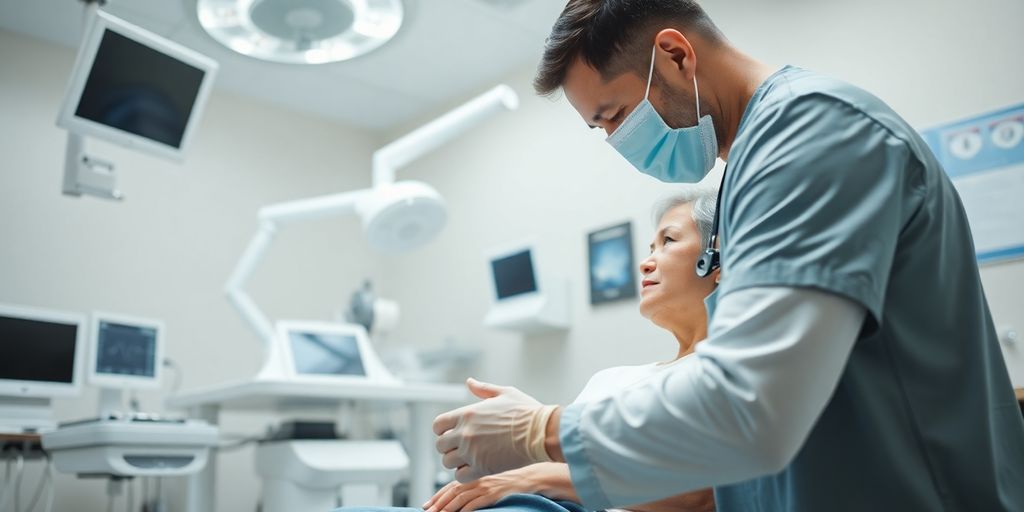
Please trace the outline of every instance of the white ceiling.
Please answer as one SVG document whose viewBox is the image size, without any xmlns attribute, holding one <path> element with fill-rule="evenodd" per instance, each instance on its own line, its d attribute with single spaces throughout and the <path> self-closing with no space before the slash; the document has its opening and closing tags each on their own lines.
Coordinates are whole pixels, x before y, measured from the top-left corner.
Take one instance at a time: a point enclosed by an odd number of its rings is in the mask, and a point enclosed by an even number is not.
<svg viewBox="0 0 1024 512">
<path fill-rule="evenodd" d="M 263 62 L 234 53 L 207 36 L 199 26 L 195 13 L 195 0 L 109 0 L 104 10 L 209 56 L 221 63 L 216 88 L 374 131 L 386 131 L 434 114 L 497 83 L 510 73 L 533 66 L 538 60 L 543 42 L 565 2 L 552 0 L 403 0 L 406 15 L 403 26 L 394 39 L 378 50 L 352 61 L 316 66 L 301 66 Z M 0 0 L 0 28 L 76 48 L 81 33 L 83 5 L 79 0 Z"/>
</svg>

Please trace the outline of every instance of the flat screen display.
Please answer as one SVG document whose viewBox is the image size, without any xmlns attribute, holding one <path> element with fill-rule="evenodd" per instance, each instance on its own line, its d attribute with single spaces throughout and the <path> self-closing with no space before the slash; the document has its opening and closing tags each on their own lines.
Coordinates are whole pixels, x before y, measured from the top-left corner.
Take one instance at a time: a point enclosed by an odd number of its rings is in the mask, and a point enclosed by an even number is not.
<svg viewBox="0 0 1024 512">
<path fill-rule="evenodd" d="M 204 78 L 204 71 L 108 29 L 104 31 L 92 66 L 75 112 L 76 116 L 177 148 L 181 147 L 182 139 Z"/>
<path fill-rule="evenodd" d="M 523 251 L 494 260 L 491 263 L 497 297 L 499 300 L 523 294 L 537 291 L 537 288 L 530 250 Z"/>
<path fill-rule="evenodd" d="M 99 324 L 96 351 L 96 374 L 154 378 L 156 371 L 157 329 L 154 327 L 123 324 L 101 320 Z"/>
<path fill-rule="evenodd" d="M 74 375 L 74 358 L 77 341 L 78 325 L 43 321 L 0 315 L 0 379 L 13 380 L 64 383 L 72 384 Z"/>
<path fill-rule="evenodd" d="M 334 333 L 326 333 L 291 331 L 289 335 L 289 342 L 294 364 L 295 374 L 306 375 L 353 376 L 367 376 L 356 336 Z"/>
</svg>

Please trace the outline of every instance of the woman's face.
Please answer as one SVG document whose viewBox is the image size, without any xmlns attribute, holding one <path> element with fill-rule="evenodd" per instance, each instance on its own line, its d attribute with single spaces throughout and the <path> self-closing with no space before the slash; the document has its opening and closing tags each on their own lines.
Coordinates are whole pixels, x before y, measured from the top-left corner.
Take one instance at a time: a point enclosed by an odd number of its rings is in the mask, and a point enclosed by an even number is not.
<svg viewBox="0 0 1024 512">
<path fill-rule="evenodd" d="M 640 307 L 640 314 L 657 325 L 670 329 L 682 322 L 707 321 L 703 299 L 714 290 L 716 273 L 703 279 L 697 276 L 695 270 L 696 263 L 701 254 L 702 241 L 692 214 L 692 204 L 687 203 L 668 210 L 660 220 L 651 247 L 651 255 L 640 264 L 640 270 L 643 276 Z"/>
</svg>

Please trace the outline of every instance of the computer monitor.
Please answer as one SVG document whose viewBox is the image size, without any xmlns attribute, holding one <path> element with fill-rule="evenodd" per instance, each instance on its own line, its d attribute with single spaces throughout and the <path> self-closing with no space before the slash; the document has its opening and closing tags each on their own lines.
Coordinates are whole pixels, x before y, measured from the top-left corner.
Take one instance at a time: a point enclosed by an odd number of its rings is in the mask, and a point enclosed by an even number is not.
<svg viewBox="0 0 1024 512">
<path fill-rule="evenodd" d="M 104 12 L 98 11 L 82 40 L 57 124 L 75 133 L 98 138 L 174 160 L 181 160 L 197 126 L 218 67 L 217 63 L 211 59 Z"/>
<path fill-rule="evenodd" d="M 91 384 L 101 387 L 119 389 L 142 389 L 159 387 L 162 371 L 164 325 L 159 321 L 106 313 L 93 313 L 90 333 L 90 352 L 88 370 L 88 377 Z"/>
<path fill-rule="evenodd" d="M 48 398 L 78 395 L 81 389 L 82 363 L 84 353 L 86 320 L 84 315 L 9 305 L 0 305 L 0 397 Z"/>
<path fill-rule="evenodd" d="M 490 262 L 494 290 L 496 297 L 499 301 L 532 293 L 538 292 L 537 280 L 533 264 L 531 248 L 519 248 L 509 252 L 503 252 L 493 257 Z"/>
<path fill-rule="evenodd" d="M 390 381 L 395 379 L 381 362 L 370 344 L 365 328 L 361 325 L 310 321 L 280 321 L 277 326 L 278 341 L 281 345 L 285 378 L 299 380 L 326 381 L 356 381 L 367 380 Z"/>
</svg>

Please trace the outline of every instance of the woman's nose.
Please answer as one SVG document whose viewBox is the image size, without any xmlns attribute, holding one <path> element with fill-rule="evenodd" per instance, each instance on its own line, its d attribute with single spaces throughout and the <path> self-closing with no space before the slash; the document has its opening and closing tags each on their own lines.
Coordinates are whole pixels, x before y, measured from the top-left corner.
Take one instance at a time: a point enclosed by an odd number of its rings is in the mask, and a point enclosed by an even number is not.
<svg viewBox="0 0 1024 512">
<path fill-rule="evenodd" d="M 654 271 L 656 267 L 653 257 L 649 257 L 642 261 L 639 268 L 642 275 L 647 275 Z"/>
</svg>

